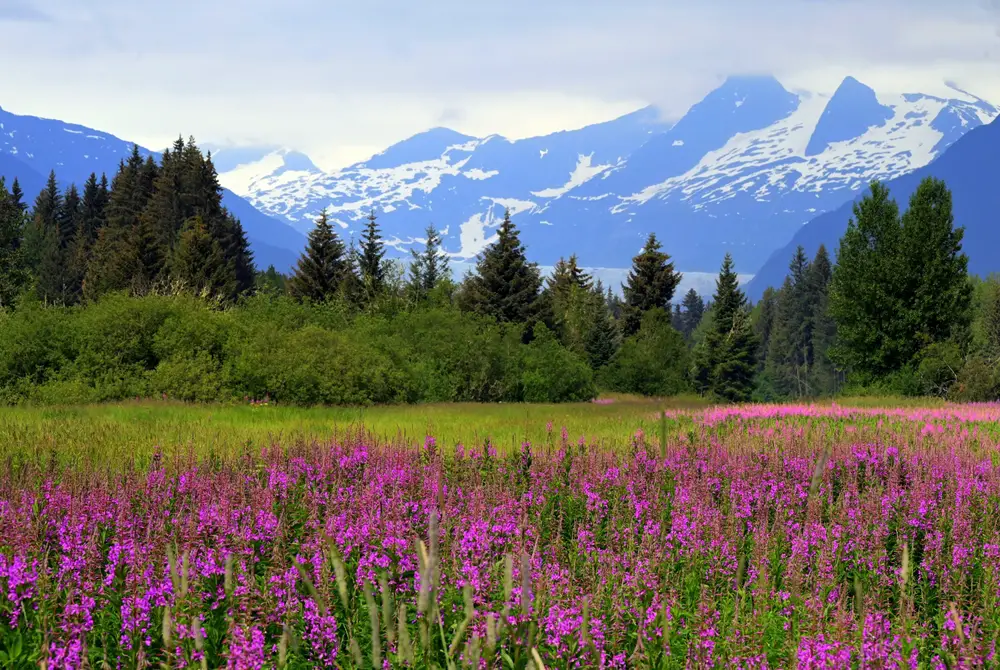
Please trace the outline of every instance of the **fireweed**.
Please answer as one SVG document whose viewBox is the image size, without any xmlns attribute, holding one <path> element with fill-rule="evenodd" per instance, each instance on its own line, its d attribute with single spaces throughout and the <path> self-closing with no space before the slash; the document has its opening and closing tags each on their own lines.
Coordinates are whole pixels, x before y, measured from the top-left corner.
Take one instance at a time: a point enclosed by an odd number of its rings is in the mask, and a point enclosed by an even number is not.
<svg viewBox="0 0 1000 670">
<path fill-rule="evenodd" d="M 1000 620 L 1000 468 L 996 467 L 998 406 L 946 407 L 933 410 L 856 410 L 834 407 L 756 406 L 665 416 L 659 430 L 624 435 L 619 448 L 593 445 L 550 427 L 550 440 L 506 454 L 485 446 L 383 443 L 363 436 L 266 450 L 233 458 L 157 457 L 146 468 L 112 468 L 100 463 L 62 467 L 44 459 L 8 462 L 0 472 L 0 660 L 4 667 L 181 667 L 208 668 L 403 667 L 590 668 L 655 667 L 817 668 L 978 667 L 994 665 Z"/>
</svg>

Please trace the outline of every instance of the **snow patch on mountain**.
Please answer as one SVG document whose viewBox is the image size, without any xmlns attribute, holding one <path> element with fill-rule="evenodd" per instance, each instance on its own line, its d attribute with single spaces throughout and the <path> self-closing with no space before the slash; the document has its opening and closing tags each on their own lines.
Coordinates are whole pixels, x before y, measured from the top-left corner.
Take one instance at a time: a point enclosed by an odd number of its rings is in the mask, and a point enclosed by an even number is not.
<svg viewBox="0 0 1000 670">
<path fill-rule="evenodd" d="M 533 191 L 532 195 L 544 198 L 555 198 L 563 195 L 613 166 L 609 164 L 601 165 L 592 165 L 593 153 L 584 156 L 580 155 L 576 166 L 573 171 L 569 176 L 569 180 L 562 186 L 557 188 L 550 188 L 539 191 Z"/>
</svg>

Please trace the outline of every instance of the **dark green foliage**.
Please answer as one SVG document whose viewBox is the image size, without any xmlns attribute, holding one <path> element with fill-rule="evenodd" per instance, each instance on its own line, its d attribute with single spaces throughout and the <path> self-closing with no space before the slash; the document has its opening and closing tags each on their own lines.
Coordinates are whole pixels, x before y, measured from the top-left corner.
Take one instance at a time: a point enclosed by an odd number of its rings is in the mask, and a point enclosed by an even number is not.
<svg viewBox="0 0 1000 670">
<path fill-rule="evenodd" d="M 288 288 L 289 277 L 277 271 L 273 264 L 264 271 L 258 272 L 255 279 L 255 289 L 259 292 L 268 293 L 278 295 L 286 293 Z"/>
<path fill-rule="evenodd" d="M 386 274 L 385 247 L 374 211 L 371 211 L 365 228 L 362 234 L 358 258 L 359 278 L 361 282 L 366 303 L 381 295 L 385 289 Z"/>
<path fill-rule="evenodd" d="M 587 358 L 593 370 L 598 370 L 610 362 L 620 346 L 620 338 L 617 326 L 606 304 L 601 304 L 602 308 L 596 315 L 587 336 L 585 347 Z"/>
<path fill-rule="evenodd" d="M 332 299 L 343 289 L 349 269 L 344 247 L 329 221 L 325 209 L 320 215 L 314 228 L 309 235 L 308 244 L 288 282 L 290 294 L 300 300 L 309 300 L 317 303 Z"/>
<path fill-rule="evenodd" d="M 450 273 L 447 253 L 443 251 L 441 236 L 434 226 L 430 225 L 426 230 L 426 238 L 424 252 L 418 253 L 415 249 L 410 251 L 413 257 L 410 266 L 410 289 L 416 299 L 426 299 L 442 282 L 450 281 Z"/>
<path fill-rule="evenodd" d="M 186 290 L 220 299 L 230 299 L 236 292 L 234 274 L 227 266 L 220 241 L 209 233 L 202 216 L 197 216 L 186 222 L 180 235 L 170 263 L 170 275 Z"/>
<path fill-rule="evenodd" d="M 694 355 L 693 380 L 697 389 L 702 393 L 731 402 L 747 401 L 751 396 L 757 359 L 758 341 L 754 333 L 745 295 L 739 287 L 731 256 L 727 253 L 716 283 L 716 290 L 713 300 L 713 316 L 711 328 L 706 332 L 704 340 L 697 346 Z"/>
<path fill-rule="evenodd" d="M 661 244 L 651 232 L 640 254 L 633 258 L 633 266 L 623 287 L 624 302 L 621 322 L 624 335 L 629 336 L 638 331 L 644 313 L 655 308 L 668 309 L 677 286 L 681 279 L 681 274 L 676 272 L 668 254 L 661 251 Z"/>
<path fill-rule="evenodd" d="M 24 194 L 17 178 L 16 177 L 13 181 L 10 192 L 14 205 L 18 207 L 23 212 L 27 212 L 27 204 L 24 200 Z"/>
<path fill-rule="evenodd" d="M 903 265 L 907 270 L 903 277 L 903 294 L 905 298 L 905 326 L 915 347 L 950 340 L 965 343 L 969 334 L 972 291 L 968 279 L 968 258 L 962 251 L 963 228 L 954 226 L 951 193 L 943 181 L 928 177 L 917 188 L 901 221 Z"/>
<path fill-rule="evenodd" d="M 28 281 L 28 273 L 24 256 L 23 241 L 26 219 L 23 209 L 12 193 L 7 191 L 4 179 L 0 176 L 0 311 L 13 307 Z"/>
<path fill-rule="evenodd" d="M 675 314 L 676 322 L 675 328 L 684 336 L 685 340 L 690 341 L 691 337 L 701 321 L 705 308 L 704 302 L 700 295 L 692 287 L 685 295 L 680 305 L 676 306 Z"/>
<path fill-rule="evenodd" d="M 954 338 L 960 342 L 968 338 L 971 292 L 966 273 L 967 259 L 961 251 L 962 229 L 953 227 L 950 194 L 942 182 L 929 177 L 923 181 L 911 198 L 908 211 L 900 218 L 898 208 L 883 185 L 873 182 L 870 194 L 854 206 L 854 215 L 842 240 L 831 282 L 830 312 L 837 324 L 838 342 L 834 350 L 835 359 L 864 380 L 884 377 L 912 366 L 921 350 L 931 344 Z"/>
<path fill-rule="evenodd" d="M 524 371 L 522 376 L 523 392 L 523 400 L 527 402 L 574 401 L 589 401 L 597 395 L 591 370 L 585 361 L 575 354 L 560 345 L 554 334 L 542 323 L 534 324 L 532 341 L 527 346 L 524 357 Z"/>
<path fill-rule="evenodd" d="M 521 329 L 503 326 L 493 320 L 446 307 L 405 311 L 389 316 L 345 310 L 337 303 L 311 304 L 272 294 L 261 294 L 221 310 L 206 301 L 185 294 L 133 296 L 115 292 L 81 307 L 46 307 L 32 303 L 0 317 L 0 400 L 11 402 L 90 402 L 162 395 L 194 401 L 264 398 L 291 404 L 357 404 L 442 401 L 558 402 L 593 398 L 593 374 L 583 360 L 567 350 L 540 324 L 531 345 L 521 343 Z"/>
<path fill-rule="evenodd" d="M 689 389 L 687 374 L 689 367 L 689 352 L 681 334 L 672 327 L 670 313 L 660 308 L 655 308 L 645 313 L 640 328 L 636 334 L 626 339 L 601 374 L 601 381 L 604 386 L 614 391 L 652 396 L 665 396 L 681 393 Z"/>
<path fill-rule="evenodd" d="M 494 318 L 499 322 L 532 325 L 539 320 L 545 307 L 540 299 L 542 280 L 537 265 L 528 261 L 516 227 L 511 220 L 508 210 L 498 231 L 497 239 L 487 247 L 478 260 L 475 273 L 468 276 L 463 283 L 458 302 L 464 309 Z"/>
</svg>

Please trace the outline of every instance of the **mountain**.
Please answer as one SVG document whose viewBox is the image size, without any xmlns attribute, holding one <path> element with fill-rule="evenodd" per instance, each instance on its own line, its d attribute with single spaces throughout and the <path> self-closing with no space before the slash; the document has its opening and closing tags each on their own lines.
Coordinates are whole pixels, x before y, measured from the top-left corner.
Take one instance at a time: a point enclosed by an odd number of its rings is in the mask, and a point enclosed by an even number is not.
<svg viewBox="0 0 1000 670">
<path fill-rule="evenodd" d="M 1000 191 L 997 187 L 997 176 L 1000 172 L 1000 119 L 971 130 L 931 163 L 901 177 L 885 182 L 903 212 L 906 208 L 910 197 L 924 178 L 932 176 L 945 181 L 952 193 L 955 224 L 964 227 L 963 249 L 969 258 L 969 272 L 983 276 L 1000 270 L 1000 262 L 996 253 L 1000 246 Z M 758 300 L 768 286 L 779 286 L 787 273 L 789 262 L 797 246 L 802 245 L 809 256 L 814 255 L 820 244 L 824 244 L 830 253 L 834 254 L 853 214 L 851 201 L 814 219 L 800 229 L 788 245 L 775 252 L 746 288 L 752 300 Z"/>
<path fill-rule="evenodd" d="M 119 163 L 131 153 L 132 144 L 107 133 L 56 120 L 14 114 L 0 108 L 0 175 L 5 177 L 9 186 L 14 177 L 18 177 L 29 204 L 41 189 L 50 171 L 54 170 L 62 186 L 72 183 L 83 184 L 91 172 L 107 173 L 109 180 L 116 174 Z M 273 264 L 281 270 L 292 267 L 305 243 L 305 237 L 286 222 L 263 214 L 247 201 L 227 188 L 223 193 L 223 204 L 242 222 L 259 267 Z M 159 157 L 159 153 L 140 148 L 141 154 Z"/>
<path fill-rule="evenodd" d="M 428 222 L 445 231 L 445 248 L 458 259 L 471 259 L 489 242 L 505 208 L 510 207 L 533 259 L 546 266 L 575 251 L 586 267 L 626 268 L 649 232 L 655 230 L 682 271 L 717 273 L 723 254 L 732 251 L 740 273 L 754 273 L 808 221 L 854 198 L 872 178 L 891 179 L 927 165 L 969 130 L 994 120 L 1000 111 L 987 102 L 947 84 L 940 94 L 883 95 L 849 76 L 832 95 L 789 91 L 774 77 L 730 77 L 674 123 L 666 123 L 653 107 L 586 128 L 513 141 L 496 135 L 478 138 L 437 127 L 399 143 L 366 161 L 328 174 L 294 152 L 263 148 L 246 154 L 238 165 L 220 173 L 221 181 L 266 214 L 283 218 L 302 232 L 308 231 L 320 209 L 326 207 L 345 235 L 358 235 L 365 216 L 374 208 L 390 244 L 400 253 L 420 238 Z"/>
</svg>

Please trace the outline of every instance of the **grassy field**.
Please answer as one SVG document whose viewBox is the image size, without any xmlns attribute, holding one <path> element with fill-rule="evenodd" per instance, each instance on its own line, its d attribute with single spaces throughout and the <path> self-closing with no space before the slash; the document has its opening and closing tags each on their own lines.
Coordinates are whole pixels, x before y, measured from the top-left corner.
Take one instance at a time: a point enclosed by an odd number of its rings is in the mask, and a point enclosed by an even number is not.
<svg viewBox="0 0 1000 670">
<path fill-rule="evenodd" d="M 23 456 L 27 452 L 88 461 L 146 459 L 157 447 L 166 452 L 191 449 L 201 454 L 228 454 L 241 449 L 318 440 L 362 430 L 375 439 L 422 445 L 425 437 L 432 434 L 441 445 L 482 445 L 488 438 L 500 451 L 519 446 L 524 441 L 543 443 L 549 436 L 549 423 L 556 438 L 564 425 L 574 442 L 581 437 L 596 443 L 616 442 L 640 429 L 648 432 L 657 425 L 656 415 L 663 410 L 704 409 L 705 403 L 696 397 L 657 400 L 617 396 L 595 403 L 547 405 L 509 404 L 478 405 L 466 404 L 346 408 L 300 408 L 284 406 L 198 405 L 151 401 L 72 407 L 20 407 L 0 409 L 0 458 Z"/>
</svg>

